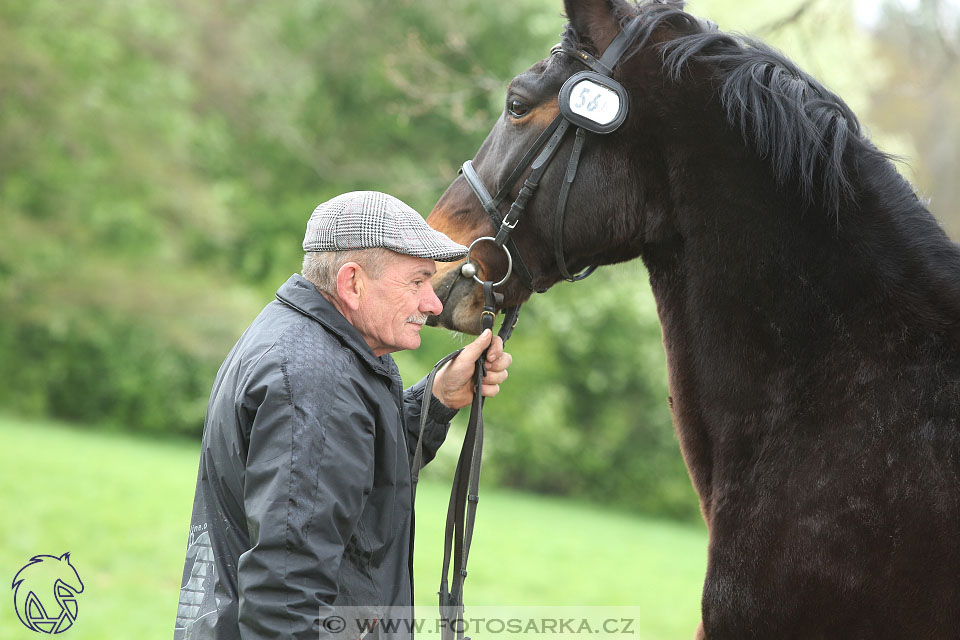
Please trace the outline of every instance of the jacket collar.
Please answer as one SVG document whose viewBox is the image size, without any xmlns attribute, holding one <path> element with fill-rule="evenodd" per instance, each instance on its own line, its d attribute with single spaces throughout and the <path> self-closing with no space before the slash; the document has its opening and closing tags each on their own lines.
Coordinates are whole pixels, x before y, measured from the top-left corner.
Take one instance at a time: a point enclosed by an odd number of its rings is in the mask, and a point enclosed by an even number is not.
<svg viewBox="0 0 960 640">
<path fill-rule="evenodd" d="M 299 274 L 294 274 L 277 290 L 276 297 L 280 302 L 315 320 L 336 336 L 353 351 L 377 373 L 390 376 L 395 366 L 389 354 L 379 358 L 375 355 L 354 326 L 307 280 Z"/>
</svg>

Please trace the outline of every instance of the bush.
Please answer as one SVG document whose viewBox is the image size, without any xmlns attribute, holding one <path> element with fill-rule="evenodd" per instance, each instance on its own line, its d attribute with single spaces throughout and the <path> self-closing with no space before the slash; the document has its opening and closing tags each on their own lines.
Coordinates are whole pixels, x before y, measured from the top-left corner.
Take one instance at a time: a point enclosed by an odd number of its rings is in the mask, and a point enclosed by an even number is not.
<svg viewBox="0 0 960 640">
<path fill-rule="evenodd" d="M 0 404 L 21 413 L 49 416 L 88 423 L 104 424 L 140 432 L 198 435 L 201 431 L 209 387 L 217 364 L 205 362 L 173 345 L 162 335 L 148 327 L 136 326 L 125 318 L 102 317 L 88 323 L 73 323 L 59 328 L 29 324 L 3 325 L 0 348 L 5 356 L 0 363 Z"/>
</svg>

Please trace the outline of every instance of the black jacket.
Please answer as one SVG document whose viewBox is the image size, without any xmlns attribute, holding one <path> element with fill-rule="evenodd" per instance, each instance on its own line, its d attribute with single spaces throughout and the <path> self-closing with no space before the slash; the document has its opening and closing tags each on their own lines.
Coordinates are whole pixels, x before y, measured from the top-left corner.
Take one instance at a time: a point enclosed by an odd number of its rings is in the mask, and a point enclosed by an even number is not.
<svg viewBox="0 0 960 640">
<path fill-rule="evenodd" d="M 376 357 L 355 329 L 306 279 L 294 274 L 237 342 L 220 369 L 210 395 L 174 639 L 213 638 L 319 638 L 321 611 L 344 606 L 369 606 L 373 615 L 387 607 L 412 605 L 412 500 L 410 467 L 419 426 L 423 381 L 404 392 L 397 368 L 391 356 Z M 424 441 L 425 460 L 430 460 L 443 440 L 454 412 L 433 398 Z"/>
</svg>

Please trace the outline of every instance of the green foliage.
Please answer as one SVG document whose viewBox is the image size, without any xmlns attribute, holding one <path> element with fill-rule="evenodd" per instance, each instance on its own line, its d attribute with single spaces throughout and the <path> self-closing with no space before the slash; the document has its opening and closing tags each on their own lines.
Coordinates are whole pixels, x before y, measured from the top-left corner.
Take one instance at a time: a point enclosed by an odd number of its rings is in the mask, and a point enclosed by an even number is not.
<svg viewBox="0 0 960 640">
<path fill-rule="evenodd" d="M 636 265 L 604 269 L 579 285 L 558 286 L 547 295 L 536 297 L 527 307 L 511 349 L 519 354 L 515 370 L 519 389 L 510 387 L 498 401 L 489 403 L 490 422 L 498 427 L 490 442 L 499 474 L 508 485 L 569 494 L 600 501 L 613 501 L 640 511 L 692 518 L 698 515 L 696 503 L 679 451 L 667 406 L 666 369 L 655 305 L 643 269 Z"/>
<path fill-rule="evenodd" d="M 188 402 L 206 395 L 214 370 L 198 365 L 194 355 L 163 340 L 162 336 L 131 323 L 126 318 L 100 316 L 94 325 L 82 327 L 70 322 L 58 327 L 27 325 L 1 327 L 0 349 L 6 356 L 0 365 L 0 377 L 7 382 L 0 391 L 0 404 L 29 414 L 47 413 L 64 419 L 83 420 L 100 415 L 115 427 L 162 433 L 178 432 L 196 433 L 196 424 L 202 424 L 206 403 Z M 24 368 L 19 363 L 32 363 Z"/>
</svg>

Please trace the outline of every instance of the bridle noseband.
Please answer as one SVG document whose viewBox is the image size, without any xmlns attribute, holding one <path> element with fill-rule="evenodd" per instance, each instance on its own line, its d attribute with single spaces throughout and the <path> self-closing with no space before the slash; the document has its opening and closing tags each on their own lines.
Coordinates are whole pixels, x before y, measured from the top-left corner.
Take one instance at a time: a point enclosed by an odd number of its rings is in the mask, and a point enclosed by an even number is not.
<svg viewBox="0 0 960 640">
<path fill-rule="evenodd" d="M 476 239 L 470 248 L 479 242 L 489 241 L 504 249 L 512 258 L 512 266 L 524 286 L 533 291 L 542 292 L 546 289 L 534 287 L 532 274 L 521 256 L 511 236 L 529 200 L 536 192 L 542 177 L 571 127 L 576 129 L 574 144 L 559 193 L 554 226 L 554 253 L 558 269 L 565 280 L 572 282 L 582 280 L 594 272 L 596 266 L 590 266 L 577 274 L 570 274 L 564 255 L 563 234 L 566 206 L 570 188 L 575 180 L 587 131 L 603 134 L 615 131 L 626 118 L 628 94 L 619 83 L 612 79 L 613 70 L 641 32 L 641 19 L 637 16 L 614 39 L 599 60 L 583 50 L 573 50 L 558 44 L 550 53 L 562 52 L 588 66 L 592 70 L 576 73 L 565 82 L 558 97 L 560 112 L 525 153 L 495 196 L 491 196 L 470 160 L 463 163 L 461 172 L 498 231 L 495 237 L 486 236 Z M 584 110 L 585 104 L 574 105 L 570 95 L 582 85 L 592 89 L 592 102 L 597 103 L 596 93 L 615 94 L 619 101 L 619 110 L 612 119 L 594 119 Z M 501 217 L 500 207 L 528 167 L 530 172 L 507 214 Z M 469 258 L 462 275 L 474 278 L 477 270 Z M 510 269 L 501 283 L 510 276 Z"/>
</svg>

